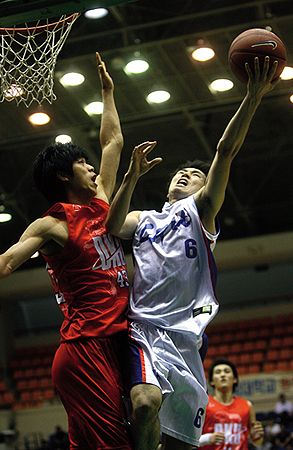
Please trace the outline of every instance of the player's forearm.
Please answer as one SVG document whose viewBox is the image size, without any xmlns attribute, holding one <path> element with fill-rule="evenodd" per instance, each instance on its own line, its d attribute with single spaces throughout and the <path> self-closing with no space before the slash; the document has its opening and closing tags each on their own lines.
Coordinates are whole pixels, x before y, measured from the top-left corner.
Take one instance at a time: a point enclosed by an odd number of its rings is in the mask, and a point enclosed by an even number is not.
<svg viewBox="0 0 293 450">
<path fill-rule="evenodd" d="M 218 152 L 230 157 L 234 158 L 240 149 L 244 141 L 250 126 L 252 119 L 261 100 L 248 94 L 247 94 L 241 104 L 237 111 L 227 126 L 218 144 L 217 148 Z"/>
<path fill-rule="evenodd" d="M 121 129 L 119 116 L 116 107 L 114 99 L 113 89 L 102 89 L 103 101 L 103 112 L 101 121 L 100 134 L 100 140 L 102 149 L 106 146 L 112 141 L 116 143 L 118 151 L 121 151 L 123 146 L 123 137 Z"/>
<path fill-rule="evenodd" d="M 114 198 L 109 210 L 105 226 L 108 233 L 118 236 L 127 238 L 131 236 L 122 236 L 121 233 L 127 214 L 129 210 L 131 198 L 136 184 L 139 177 L 132 176 L 128 173 L 126 173 L 122 183 Z"/>
</svg>

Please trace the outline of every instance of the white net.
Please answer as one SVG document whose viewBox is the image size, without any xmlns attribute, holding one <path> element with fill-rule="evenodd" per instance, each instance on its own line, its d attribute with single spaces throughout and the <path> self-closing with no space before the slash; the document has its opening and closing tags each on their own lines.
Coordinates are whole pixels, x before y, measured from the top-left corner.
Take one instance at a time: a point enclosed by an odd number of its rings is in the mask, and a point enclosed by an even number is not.
<svg viewBox="0 0 293 450">
<path fill-rule="evenodd" d="M 80 14 L 76 13 L 69 17 L 62 16 L 57 23 L 51 24 L 47 20 L 45 25 L 39 25 L 40 21 L 33 27 L 15 28 L 4 28 L 0 30 L 1 34 L 0 77 L 0 102 L 16 100 L 17 105 L 22 102 L 27 108 L 35 101 L 41 104 L 45 99 L 50 103 L 56 99 L 53 89 L 54 85 L 54 71 L 58 55 L 65 42 L 73 24 Z"/>
</svg>

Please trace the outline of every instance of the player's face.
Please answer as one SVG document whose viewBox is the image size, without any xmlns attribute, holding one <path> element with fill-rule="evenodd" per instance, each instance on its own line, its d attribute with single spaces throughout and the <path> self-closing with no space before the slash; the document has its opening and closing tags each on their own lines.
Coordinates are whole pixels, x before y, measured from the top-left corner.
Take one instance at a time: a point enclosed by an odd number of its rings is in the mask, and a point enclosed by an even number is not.
<svg viewBox="0 0 293 450">
<path fill-rule="evenodd" d="M 81 157 L 74 161 L 73 166 L 73 173 L 74 175 L 70 181 L 70 186 L 73 191 L 80 194 L 84 193 L 88 193 L 89 196 L 94 197 L 97 192 L 97 186 L 96 182 L 97 176 L 94 171 L 94 167 L 87 163 L 85 159 Z"/>
<path fill-rule="evenodd" d="M 218 390 L 225 391 L 232 389 L 234 384 L 237 380 L 234 376 L 232 368 L 229 365 L 225 364 L 220 364 L 216 366 L 215 366 L 213 370 L 213 374 L 212 381 L 211 385 L 215 387 L 214 388 Z"/>
<path fill-rule="evenodd" d="M 176 173 L 172 179 L 170 184 L 168 194 L 169 202 L 172 203 L 175 201 L 185 198 L 197 192 L 204 186 L 206 178 L 205 174 L 201 170 L 194 168 L 184 168 Z"/>
</svg>

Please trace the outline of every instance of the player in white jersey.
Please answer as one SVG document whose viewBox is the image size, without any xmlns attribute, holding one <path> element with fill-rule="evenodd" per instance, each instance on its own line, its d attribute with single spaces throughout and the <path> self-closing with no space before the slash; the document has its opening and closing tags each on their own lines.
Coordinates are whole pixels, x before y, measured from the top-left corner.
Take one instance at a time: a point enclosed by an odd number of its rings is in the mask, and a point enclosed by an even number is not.
<svg viewBox="0 0 293 450">
<path fill-rule="evenodd" d="M 149 162 L 146 158 L 157 142 L 145 142 L 134 149 L 129 168 L 110 208 L 106 225 L 108 232 L 125 239 L 134 237 L 133 243 L 135 266 L 129 315 L 131 336 L 127 378 L 130 388 L 130 397 L 133 405 L 132 430 L 136 450 L 155 450 L 159 442 L 160 426 L 162 433 L 162 450 L 189 450 L 199 444 L 208 397 L 202 363 L 198 349 L 205 326 L 216 312 L 218 307 L 214 289 L 213 259 L 210 250 L 210 241 L 215 241 L 218 235 L 216 217 L 223 203 L 231 164 L 242 145 L 255 112 L 264 94 L 272 90 L 279 80 L 272 81 L 277 65 L 276 61 L 270 70 L 267 56 L 262 72 L 256 57 L 253 74 L 248 65 L 246 69 L 249 77 L 246 96 L 225 130 L 217 146 L 216 154 L 208 171 L 202 163 L 189 163 L 176 172 L 171 181 L 168 192 L 168 202 L 161 213 L 134 211 L 128 214 L 131 197 L 138 178 L 162 159 L 156 158 Z"/>
<path fill-rule="evenodd" d="M 145 323 L 149 323 L 164 329 L 190 334 L 194 339 L 200 339 L 204 328 L 215 314 L 218 308 L 218 303 L 215 297 L 214 288 L 214 277 L 211 269 L 215 269 L 214 261 L 210 249 L 210 243 L 214 244 L 219 233 L 213 234 L 203 229 L 193 195 L 172 204 L 166 203 L 163 208 L 162 212 L 152 211 L 144 211 L 140 214 L 139 222 L 134 234 L 133 243 L 134 258 L 136 262 L 131 295 L 129 316 L 130 320 Z"/>
</svg>

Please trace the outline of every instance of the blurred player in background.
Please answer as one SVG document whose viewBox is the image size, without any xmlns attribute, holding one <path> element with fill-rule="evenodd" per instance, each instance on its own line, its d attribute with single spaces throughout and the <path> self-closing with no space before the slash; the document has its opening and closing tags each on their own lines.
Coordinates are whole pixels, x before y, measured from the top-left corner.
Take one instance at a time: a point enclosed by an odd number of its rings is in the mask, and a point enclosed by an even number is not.
<svg viewBox="0 0 293 450">
<path fill-rule="evenodd" d="M 264 431 L 262 424 L 256 420 L 254 407 L 250 401 L 234 396 L 234 392 L 238 382 L 238 375 L 236 367 L 231 361 L 221 358 L 213 362 L 209 370 L 209 383 L 214 389 L 214 395 L 209 397 L 209 401 L 206 412 L 203 429 L 203 433 L 200 439 L 200 447 L 204 450 L 248 450 L 248 438 L 254 446 L 259 446 L 263 443 Z"/>
</svg>

